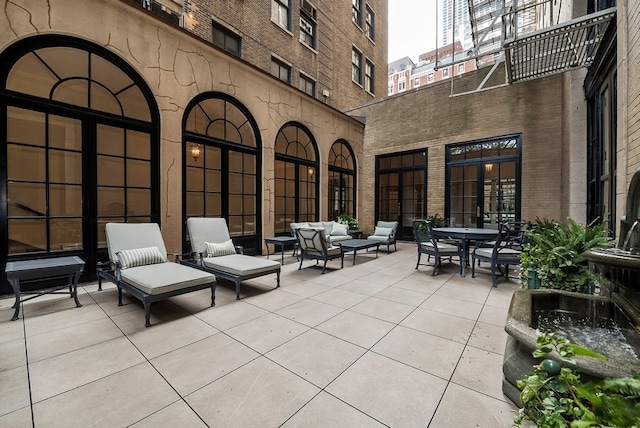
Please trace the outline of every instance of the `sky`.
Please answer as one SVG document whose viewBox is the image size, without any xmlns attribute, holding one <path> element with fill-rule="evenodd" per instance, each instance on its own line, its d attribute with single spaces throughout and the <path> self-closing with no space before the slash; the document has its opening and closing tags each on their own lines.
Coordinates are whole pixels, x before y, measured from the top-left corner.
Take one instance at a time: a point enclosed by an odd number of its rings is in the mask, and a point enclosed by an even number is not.
<svg viewBox="0 0 640 428">
<path fill-rule="evenodd" d="M 388 0 L 389 13 L 388 32 L 388 61 L 392 62 L 408 55 L 416 63 L 419 55 L 435 49 L 436 43 L 435 23 L 436 19 L 436 0 Z"/>
</svg>

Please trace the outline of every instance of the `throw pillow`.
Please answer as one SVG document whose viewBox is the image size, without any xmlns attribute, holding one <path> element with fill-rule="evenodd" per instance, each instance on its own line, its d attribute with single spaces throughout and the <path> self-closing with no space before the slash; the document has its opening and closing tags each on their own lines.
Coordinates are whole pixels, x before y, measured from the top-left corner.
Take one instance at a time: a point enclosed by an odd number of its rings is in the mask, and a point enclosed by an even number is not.
<svg viewBox="0 0 640 428">
<path fill-rule="evenodd" d="M 220 256 L 236 254 L 235 247 L 231 239 L 221 243 L 215 243 L 205 242 L 207 257 L 216 257 Z"/>
<path fill-rule="evenodd" d="M 122 269 L 153 264 L 163 263 L 167 261 L 166 256 L 161 252 L 157 246 L 152 247 L 148 247 L 136 249 L 122 250 L 118 251 L 116 254 L 120 262 Z"/>
<path fill-rule="evenodd" d="M 383 236 L 387 237 L 390 236 L 393 231 L 393 228 L 387 228 L 379 227 L 375 227 L 374 236 Z"/>
<path fill-rule="evenodd" d="M 347 236 L 348 234 L 348 227 L 349 226 L 338 223 L 334 223 L 331 233 L 331 236 Z"/>
</svg>

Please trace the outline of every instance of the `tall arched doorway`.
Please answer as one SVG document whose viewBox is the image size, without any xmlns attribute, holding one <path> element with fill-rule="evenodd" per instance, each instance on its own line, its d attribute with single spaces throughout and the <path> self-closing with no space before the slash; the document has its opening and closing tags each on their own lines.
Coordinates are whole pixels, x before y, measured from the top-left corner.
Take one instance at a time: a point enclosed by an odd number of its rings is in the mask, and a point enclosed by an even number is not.
<svg viewBox="0 0 640 428">
<path fill-rule="evenodd" d="M 188 217 L 221 217 L 226 219 L 234 244 L 243 246 L 246 254 L 256 254 L 260 252 L 261 220 L 260 185 L 261 178 L 260 137 L 258 125 L 246 107 L 232 97 L 221 93 L 206 93 L 197 97 L 186 110 L 184 126 L 183 150 L 184 154 L 183 207 L 184 224 Z M 185 250 L 189 250 L 186 230 L 183 234 Z"/>
<path fill-rule="evenodd" d="M 355 157 L 351 148 L 347 142 L 343 140 L 337 140 L 332 146 L 329 153 L 328 166 L 329 173 L 328 220 L 334 219 L 341 214 L 349 214 L 355 218 L 356 216 L 356 164 Z"/>
<path fill-rule="evenodd" d="M 84 279 L 94 278 L 96 261 L 107 259 L 104 226 L 107 222 L 146 222 L 159 220 L 159 165 L 158 110 L 150 90 L 132 67 L 111 52 L 88 41 L 61 35 L 34 36 L 20 41 L 0 53 L 0 139 L 0 218 L 5 226 L 0 229 L 0 238 L 2 265 L 8 260 L 34 259 L 62 255 L 80 255 L 86 263 Z M 2 292 L 9 292 L 6 278 L 2 278 Z"/>
<path fill-rule="evenodd" d="M 275 148 L 275 235 L 286 235 L 290 233 L 290 222 L 318 221 L 319 209 L 319 181 L 318 174 L 319 166 L 317 146 L 310 131 L 304 125 L 293 122 L 284 125 L 277 134 Z"/>
</svg>

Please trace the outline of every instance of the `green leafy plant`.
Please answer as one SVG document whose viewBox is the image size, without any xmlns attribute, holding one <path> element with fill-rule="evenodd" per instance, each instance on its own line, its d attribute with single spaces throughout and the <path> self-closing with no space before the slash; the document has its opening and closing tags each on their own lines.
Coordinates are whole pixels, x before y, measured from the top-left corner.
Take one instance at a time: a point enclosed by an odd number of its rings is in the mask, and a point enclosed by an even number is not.
<svg viewBox="0 0 640 428">
<path fill-rule="evenodd" d="M 522 284 L 526 285 L 530 267 L 532 268 L 540 281 L 540 287 L 545 288 L 587 293 L 592 292 L 588 264 L 583 252 L 596 247 L 609 247 L 613 245 L 613 240 L 609 237 L 604 223 L 595 221 L 585 226 L 569 218 L 566 223 L 542 219 L 536 219 L 531 228 L 525 232 L 528 242 L 521 256 L 521 263 L 520 267 Z"/>
<path fill-rule="evenodd" d="M 517 382 L 521 391 L 520 398 L 522 405 L 514 422 L 518 427 L 528 420 L 541 428 L 551 428 L 570 427 L 575 428 L 598 427 L 640 427 L 640 376 L 623 378 L 607 379 L 597 383 L 581 381 L 580 374 L 570 368 L 561 366 L 557 361 L 546 358 L 550 353 L 555 351 L 562 362 L 573 363 L 573 356 L 580 355 L 601 358 L 605 357 L 587 349 L 571 343 L 564 337 L 556 333 L 543 333 L 537 339 L 538 348 L 532 353 L 535 358 L 545 358 L 539 365 L 535 366 L 533 372 Z"/>
<path fill-rule="evenodd" d="M 335 220 L 338 223 L 342 224 L 347 225 L 349 230 L 358 230 L 359 226 L 357 221 L 354 217 L 349 214 L 344 213 L 338 215 Z"/>
</svg>

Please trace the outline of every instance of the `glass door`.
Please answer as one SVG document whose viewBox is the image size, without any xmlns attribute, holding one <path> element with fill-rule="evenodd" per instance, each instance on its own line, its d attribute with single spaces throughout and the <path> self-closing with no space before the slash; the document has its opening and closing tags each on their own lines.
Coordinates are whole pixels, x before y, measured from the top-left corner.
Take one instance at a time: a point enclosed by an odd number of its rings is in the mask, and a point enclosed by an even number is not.
<svg viewBox="0 0 640 428">
<path fill-rule="evenodd" d="M 447 175 L 446 204 L 445 211 L 451 227 L 489 228 L 497 229 L 500 222 L 520 220 L 520 198 L 519 194 L 520 178 L 520 137 L 513 136 L 499 139 L 449 146 L 447 154 Z"/>
<path fill-rule="evenodd" d="M 421 219 L 426 217 L 427 191 L 426 181 L 427 177 L 427 163 L 426 152 L 421 151 L 409 153 L 397 154 L 377 158 L 378 172 L 376 221 L 399 221 L 398 239 L 413 240 L 412 224 L 415 219 Z"/>
</svg>

